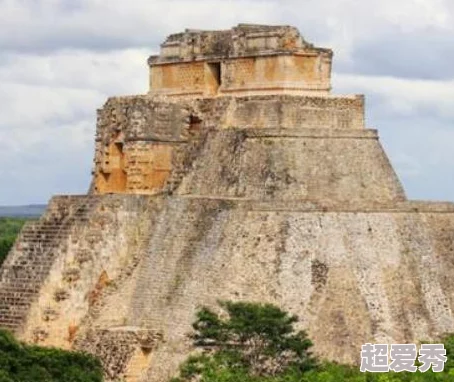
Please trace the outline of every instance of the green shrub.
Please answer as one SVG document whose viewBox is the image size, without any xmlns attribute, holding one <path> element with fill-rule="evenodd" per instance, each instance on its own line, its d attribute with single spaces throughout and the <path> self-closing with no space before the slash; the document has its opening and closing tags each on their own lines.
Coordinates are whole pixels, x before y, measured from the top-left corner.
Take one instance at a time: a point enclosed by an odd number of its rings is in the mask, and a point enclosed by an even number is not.
<svg viewBox="0 0 454 382">
<path fill-rule="evenodd" d="M 85 353 L 70 352 L 52 348 L 44 348 L 36 346 L 25 345 L 17 342 L 9 332 L 0 329 L 0 382 L 103 382 L 101 362 L 94 357 Z"/>
</svg>

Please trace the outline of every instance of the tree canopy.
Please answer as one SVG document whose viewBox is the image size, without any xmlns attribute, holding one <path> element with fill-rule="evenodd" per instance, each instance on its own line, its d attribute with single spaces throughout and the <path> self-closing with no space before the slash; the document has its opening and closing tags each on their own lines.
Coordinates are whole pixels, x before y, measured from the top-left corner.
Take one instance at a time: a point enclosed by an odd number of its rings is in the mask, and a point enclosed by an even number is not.
<svg viewBox="0 0 454 382">
<path fill-rule="evenodd" d="M 297 317 L 289 314 L 270 304 L 260 304 L 244 302 L 219 302 L 225 312 L 219 314 L 207 308 L 200 309 L 197 313 L 197 319 L 193 325 L 194 331 L 192 338 L 196 347 L 203 349 L 202 354 L 191 357 L 182 367 L 180 378 L 174 381 L 191 381 L 199 375 L 216 374 L 224 370 L 229 370 L 239 380 L 269 376 L 275 376 L 285 373 L 301 374 L 315 367 L 315 361 L 310 352 L 312 344 L 304 331 L 296 331 L 294 325 L 297 321 Z"/>
</svg>

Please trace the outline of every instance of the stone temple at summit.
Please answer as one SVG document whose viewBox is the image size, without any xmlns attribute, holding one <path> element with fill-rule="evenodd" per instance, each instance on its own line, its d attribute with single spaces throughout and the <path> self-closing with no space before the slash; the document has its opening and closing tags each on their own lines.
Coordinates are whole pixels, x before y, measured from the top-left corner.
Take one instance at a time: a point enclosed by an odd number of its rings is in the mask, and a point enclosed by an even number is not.
<svg viewBox="0 0 454 382">
<path fill-rule="evenodd" d="M 148 94 L 109 98 L 98 112 L 93 178 L 87 195 L 54 196 L 41 220 L 26 223 L 0 271 L 0 326 L 11 329 L 25 342 L 88 351 L 102 358 L 107 380 L 123 379 L 128 382 L 166 381 L 193 349 L 188 334 L 199 306 L 217 307 L 217 300 L 270 302 L 298 316 L 300 327 L 307 330 L 318 356 L 342 362 L 359 363 L 363 343 L 418 343 L 454 331 L 454 203 L 409 201 L 379 141 L 376 130 L 365 127 L 364 96 L 331 94 L 332 51 L 309 44 L 294 27 L 241 24 L 227 31 L 188 30 L 167 37 L 158 56 L 148 58 L 150 87 Z"/>
</svg>

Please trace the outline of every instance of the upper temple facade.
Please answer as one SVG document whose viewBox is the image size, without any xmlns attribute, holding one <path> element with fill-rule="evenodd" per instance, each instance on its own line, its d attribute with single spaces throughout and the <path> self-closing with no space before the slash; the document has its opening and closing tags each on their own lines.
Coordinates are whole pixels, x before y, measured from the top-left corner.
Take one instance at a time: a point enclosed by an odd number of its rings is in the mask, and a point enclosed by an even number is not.
<svg viewBox="0 0 454 382">
<path fill-rule="evenodd" d="M 142 96 L 112 97 L 98 113 L 94 177 L 91 189 L 95 194 L 116 193 L 153 194 L 176 189 L 187 155 L 196 155 L 192 147 L 199 138 L 211 130 L 263 128 L 292 129 L 304 127 L 328 129 L 364 129 L 364 101 L 362 96 L 330 96 L 330 88 L 332 53 L 331 49 L 317 48 L 304 40 L 295 27 L 241 24 L 229 30 L 213 31 L 190 30 L 169 36 L 161 46 L 160 55 L 148 57 L 150 88 L 148 94 Z"/>
<path fill-rule="evenodd" d="M 187 30 L 183 33 L 170 35 L 161 46 L 160 56 L 151 56 L 148 61 L 150 69 L 150 95 L 159 95 L 187 97 L 209 97 L 228 95 L 301 94 L 327 94 L 330 90 L 330 79 L 332 51 L 328 49 L 317 48 L 305 41 L 296 28 L 287 26 L 269 26 L 241 24 L 229 30 L 213 31 Z"/>
</svg>

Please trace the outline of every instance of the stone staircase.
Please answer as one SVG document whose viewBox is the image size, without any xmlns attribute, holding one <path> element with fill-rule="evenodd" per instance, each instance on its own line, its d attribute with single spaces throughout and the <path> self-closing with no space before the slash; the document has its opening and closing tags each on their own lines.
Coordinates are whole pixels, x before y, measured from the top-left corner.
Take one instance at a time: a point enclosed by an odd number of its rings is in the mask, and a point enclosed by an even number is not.
<svg viewBox="0 0 454 382">
<path fill-rule="evenodd" d="M 83 225 L 88 221 L 90 213 L 97 201 L 97 197 L 89 196 L 59 196 L 52 199 L 44 215 L 37 221 L 26 222 L 0 271 L 0 326 L 16 332 L 24 322 L 31 304 L 38 296 L 39 291 L 59 253 L 65 250 L 73 228 L 78 225 Z"/>
</svg>

